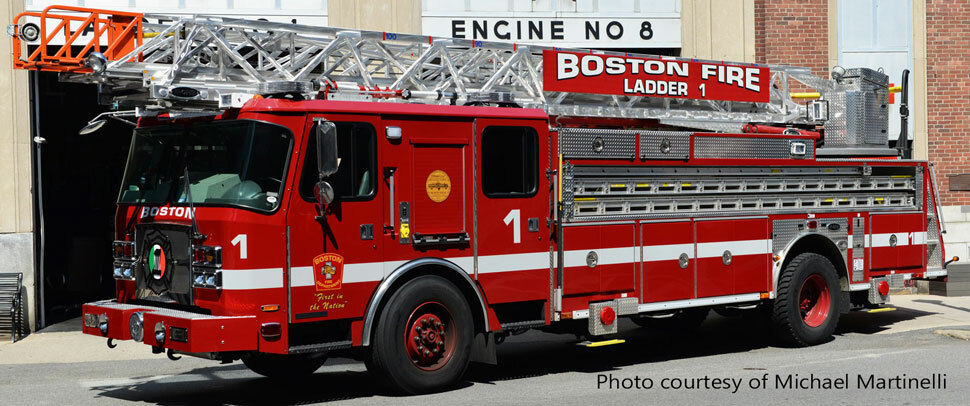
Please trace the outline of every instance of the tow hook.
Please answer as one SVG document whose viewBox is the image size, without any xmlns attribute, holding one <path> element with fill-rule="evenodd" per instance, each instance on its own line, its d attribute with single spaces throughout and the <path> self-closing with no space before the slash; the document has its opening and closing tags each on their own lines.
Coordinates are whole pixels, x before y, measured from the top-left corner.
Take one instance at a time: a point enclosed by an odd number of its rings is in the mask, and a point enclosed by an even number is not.
<svg viewBox="0 0 970 406">
<path fill-rule="evenodd" d="M 107 341 L 107 346 L 112 349 L 117 347 L 117 344 L 114 344 L 112 338 L 108 338 Z"/>
<path fill-rule="evenodd" d="M 179 356 L 176 356 L 174 350 L 172 349 L 168 349 L 166 354 L 169 359 L 175 361 L 179 360 L 183 357 Z"/>
</svg>

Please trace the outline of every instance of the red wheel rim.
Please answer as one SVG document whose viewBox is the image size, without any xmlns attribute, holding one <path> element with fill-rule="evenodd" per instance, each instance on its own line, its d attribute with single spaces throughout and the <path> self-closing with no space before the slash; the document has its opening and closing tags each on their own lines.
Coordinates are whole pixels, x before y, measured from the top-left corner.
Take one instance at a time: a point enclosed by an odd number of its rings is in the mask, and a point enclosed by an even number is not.
<svg viewBox="0 0 970 406">
<path fill-rule="evenodd" d="M 800 290 L 798 303 L 800 314 L 804 323 L 810 327 L 818 327 L 827 319 L 831 306 L 831 296 L 826 281 L 818 274 L 811 274 L 803 283 Z"/>
<path fill-rule="evenodd" d="M 408 356 L 414 365 L 420 369 L 428 371 L 436 370 L 447 364 L 453 356 L 457 334 L 457 327 L 453 322 L 453 317 L 446 307 L 436 302 L 424 302 L 415 309 L 410 316 L 405 327 L 405 345 Z"/>
</svg>

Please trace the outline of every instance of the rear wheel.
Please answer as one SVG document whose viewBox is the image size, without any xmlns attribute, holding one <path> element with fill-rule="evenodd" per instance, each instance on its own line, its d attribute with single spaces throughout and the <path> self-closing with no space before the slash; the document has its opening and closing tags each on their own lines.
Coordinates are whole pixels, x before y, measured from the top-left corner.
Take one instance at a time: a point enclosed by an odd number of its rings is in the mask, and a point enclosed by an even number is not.
<svg viewBox="0 0 970 406">
<path fill-rule="evenodd" d="M 326 360 L 326 356 L 322 354 L 304 354 L 292 355 L 259 353 L 254 355 L 243 357 L 242 360 L 245 365 L 254 372 L 267 377 L 279 379 L 289 379 L 305 377 L 311 375 L 324 364 Z"/>
<path fill-rule="evenodd" d="M 795 257 L 785 268 L 779 280 L 777 294 L 773 307 L 772 318 L 778 337 L 786 343 L 801 346 L 820 344 L 830 338 L 837 324 L 840 315 L 839 300 L 839 285 L 837 273 L 832 263 L 824 256 L 813 253 L 802 253 Z"/>
<path fill-rule="evenodd" d="M 383 377 L 393 388 L 406 393 L 422 393 L 440 389 L 456 384 L 467 368 L 472 345 L 474 325 L 469 307 L 463 296 L 453 284 L 439 276 L 422 276 L 408 282 L 392 295 L 379 318 L 373 339 L 368 369 Z"/>
</svg>

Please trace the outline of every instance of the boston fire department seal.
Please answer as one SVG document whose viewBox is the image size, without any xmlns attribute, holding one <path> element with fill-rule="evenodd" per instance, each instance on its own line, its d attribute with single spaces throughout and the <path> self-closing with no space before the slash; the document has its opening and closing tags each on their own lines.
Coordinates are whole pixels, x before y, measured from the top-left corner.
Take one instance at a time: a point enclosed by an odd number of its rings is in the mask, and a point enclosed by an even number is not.
<svg viewBox="0 0 970 406">
<path fill-rule="evenodd" d="M 344 259 L 341 255 L 332 253 L 325 253 L 316 256 L 313 260 L 313 268 L 316 291 L 336 290 L 341 288 L 343 271 Z"/>
<path fill-rule="evenodd" d="M 450 178 L 447 173 L 441 170 L 433 170 L 428 176 L 426 180 L 426 192 L 429 198 L 434 202 L 439 203 L 444 201 L 449 197 L 451 189 L 451 183 Z"/>
</svg>

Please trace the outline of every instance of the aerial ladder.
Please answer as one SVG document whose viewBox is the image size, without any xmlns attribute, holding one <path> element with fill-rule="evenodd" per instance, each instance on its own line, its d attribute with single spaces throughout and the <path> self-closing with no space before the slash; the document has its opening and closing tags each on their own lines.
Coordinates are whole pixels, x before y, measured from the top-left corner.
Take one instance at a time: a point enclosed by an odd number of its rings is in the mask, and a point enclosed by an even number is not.
<svg viewBox="0 0 970 406">
<path fill-rule="evenodd" d="M 759 123 L 816 125 L 823 123 L 824 117 L 808 117 L 806 106 L 791 98 L 790 83 L 796 82 L 823 94 L 835 90 L 835 82 L 812 75 L 808 68 L 770 65 L 770 99 L 764 103 L 597 94 L 594 88 L 587 92 L 545 91 L 543 85 L 543 52 L 559 48 L 512 43 L 438 38 L 422 35 L 345 29 L 208 16 L 175 17 L 51 5 L 43 11 L 21 13 L 7 31 L 12 35 L 15 68 L 61 72 L 62 81 L 97 84 L 119 106 L 174 110 L 226 109 L 257 95 L 291 94 L 306 98 L 359 99 L 386 102 L 417 102 L 431 104 L 492 104 L 544 109 L 551 116 L 609 117 L 659 120 L 665 124 L 739 132 L 746 123 Z M 637 55 L 666 60 L 698 62 L 694 59 Z M 578 51 L 607 55 L 634 55 L 591 50 Z M 172 22 L 164 24 L 149 24 L 145 18 Z"/>
</svg>

